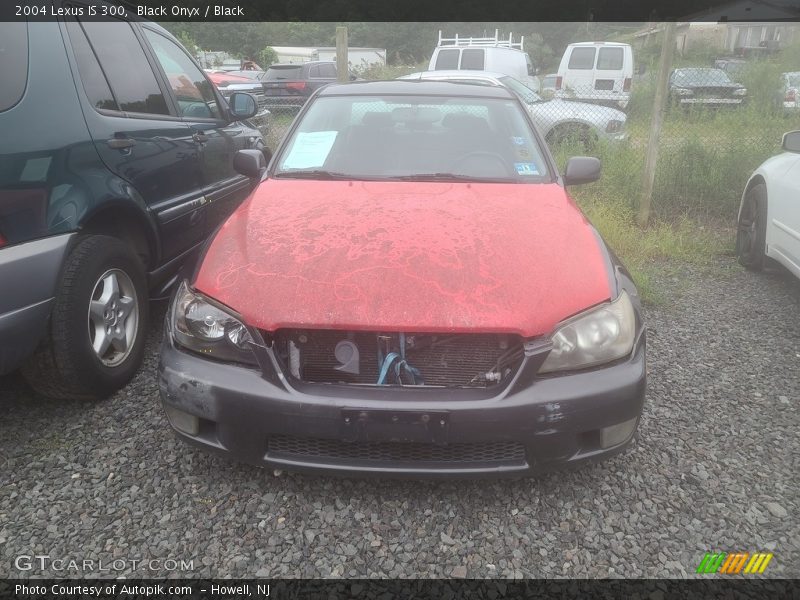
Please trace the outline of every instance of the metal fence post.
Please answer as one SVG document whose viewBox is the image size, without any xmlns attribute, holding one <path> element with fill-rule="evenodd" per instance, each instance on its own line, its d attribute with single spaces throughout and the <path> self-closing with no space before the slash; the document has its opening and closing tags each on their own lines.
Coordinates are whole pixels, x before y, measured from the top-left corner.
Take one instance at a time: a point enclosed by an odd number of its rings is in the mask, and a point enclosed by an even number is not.
<svg viewBox="0 0 800 600">
<path fill-rule="evenodd" d="M 637 217 L 637 224 L 641 227 L 645 227 L 649 220 L 651 208 L 651 202 L 657 165 L 659 138 L 668 96 L 668 80 L 675 48 L 675 22 L 664 23 L 663 33 L 664 33 L 657 77 L 657 83 L 654 100 L 644 169 L 642 193 L 640 199 Z"/>
<path fill-rule="evenodd" d="M 336 51 L 337 73 L 337 82 L 345 82 L 349 81 L 348 43 L 347 27 L 337 26 L 336 31 Z"/>
</svg>

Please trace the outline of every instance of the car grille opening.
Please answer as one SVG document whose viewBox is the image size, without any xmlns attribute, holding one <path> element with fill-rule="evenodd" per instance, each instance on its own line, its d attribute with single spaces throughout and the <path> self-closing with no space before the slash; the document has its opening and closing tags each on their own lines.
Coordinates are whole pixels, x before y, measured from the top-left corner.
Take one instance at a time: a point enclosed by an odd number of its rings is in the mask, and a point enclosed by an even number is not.
<svg viewBox="0 0 800 600">
<path fill-rule="evenodd" d="M 424 465 L 472 465 L 479 466 L 520 465 L 525 463 L 525 448 L 521 443 L 512 441 L 474 442 L 443 445 L 427 443 L 393 442 L 352 442 L 329 439 L 297 437 L 286 435 L 277 435 L 268 439 L 268 458 L 298 460 L 323 463 L 338 462 L 353 464 L 360 463 L 380 463 L 396 465 L 409 464 Z"/>
<path fill-rule="evenodd" d="M 322 383 L 470 388 L 485 388 L 505 383 L 515 374 L 522 362 L 524 354 L 522 340 L 519 336 L 502 334 L 415 334 L 286 329 L 276 332 L 274 348 L 288 375 L 307 383 Z"/>
</svg>

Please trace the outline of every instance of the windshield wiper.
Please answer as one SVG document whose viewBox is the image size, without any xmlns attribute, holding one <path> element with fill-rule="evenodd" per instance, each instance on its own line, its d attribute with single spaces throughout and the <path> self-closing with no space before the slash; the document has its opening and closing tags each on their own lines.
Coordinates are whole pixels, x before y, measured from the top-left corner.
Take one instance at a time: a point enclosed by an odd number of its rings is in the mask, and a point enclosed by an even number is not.
<svg viewBox="0 0 800 600">
<path fill-rule="evenodd" d="M 343 173 L 324 170 L 315 169 L 312 170 L 283 171 L 275 174 L 274 177 L 279 178 L 317 179 L 324 180 L 346 180 L 359 179 L 350 174 Z"/>
<path fill-rule="evenodd" d="M 435 173 L 426 173 L 392 176 L 386 178 L 390 180 L 409 181 L 441 181 L 464 182 L 499 183 L 521 183 L 516 179 L 508 177 L 493 177 L 475 176 L 443 172 L 437 172 Z"/>
</svg>

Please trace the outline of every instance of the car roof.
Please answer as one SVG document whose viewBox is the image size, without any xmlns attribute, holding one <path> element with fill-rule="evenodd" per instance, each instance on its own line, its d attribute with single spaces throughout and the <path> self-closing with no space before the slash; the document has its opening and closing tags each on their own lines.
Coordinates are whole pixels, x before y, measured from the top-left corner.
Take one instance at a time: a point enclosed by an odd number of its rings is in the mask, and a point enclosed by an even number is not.
<svg viewBox="0 0 800 600">
<path fill-rule="evenodd" d="M 590 42 L 578 42 L 569 44 L 570 47 L 591 46 L 600 46 L 629 47 L 630 44 L 618 42 L 588 41 Z"/>
<path fill-rule="evenodd" d="M 502 77 L 508 77 L 508 75 L 502 73 L 482 70 L 431 70 L 413 73 L 398 79 L 407 79 L 422 78 L 427 79 L 437 77 L 449 77 L 465 79 L 470 77 L 496 80 Z"/>
<path fill-rule="evenodd" d="M 335 61 L 305 61 L 298 63 L 276 63 L 271 65 L 267 68 L 284 68 L 299 67 L 301 68 L 305 65 L 330 64 L 335 64 Z"/>
<path fill-rule="evenodd" d="M 319 96 L 334 96 L 385 95 L 423 95 L 453 97 L 481 97 L 507 99 L 515 99 L 516 97 L 513 93 L 504 87 L 496 86 L 479 86 L 467 83 L 418 79 L 407 79 L 405 80 L 371 81 L 329 84 L 320 90 Z"/>
</svg>

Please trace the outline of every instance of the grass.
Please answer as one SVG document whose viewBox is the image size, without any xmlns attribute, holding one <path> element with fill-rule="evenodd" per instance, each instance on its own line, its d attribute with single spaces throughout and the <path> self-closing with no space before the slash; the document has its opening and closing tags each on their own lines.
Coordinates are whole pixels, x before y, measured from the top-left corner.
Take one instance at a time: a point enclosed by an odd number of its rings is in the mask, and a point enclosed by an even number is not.
<svg viewBox="0 0 800 600">
<path fill-rule="evenodd" d="M 578 203 L 586 215 L 631 273 L 645 304 L 656 305 L 664 303 L 666 298 L 663 282 L 665 274 L 677 263 L 701 265 L 709 263 L 713 257 L 728 252 L 732 243 L 729 231 L 705 225 L 690 217 L 681 217 L 670 222 L 655 220 L 644 230 L 635 225 L 635 214 L 631 207 L 618 200 L 592 195 L 587 190 L 576 194 Z"/>
</svg>

